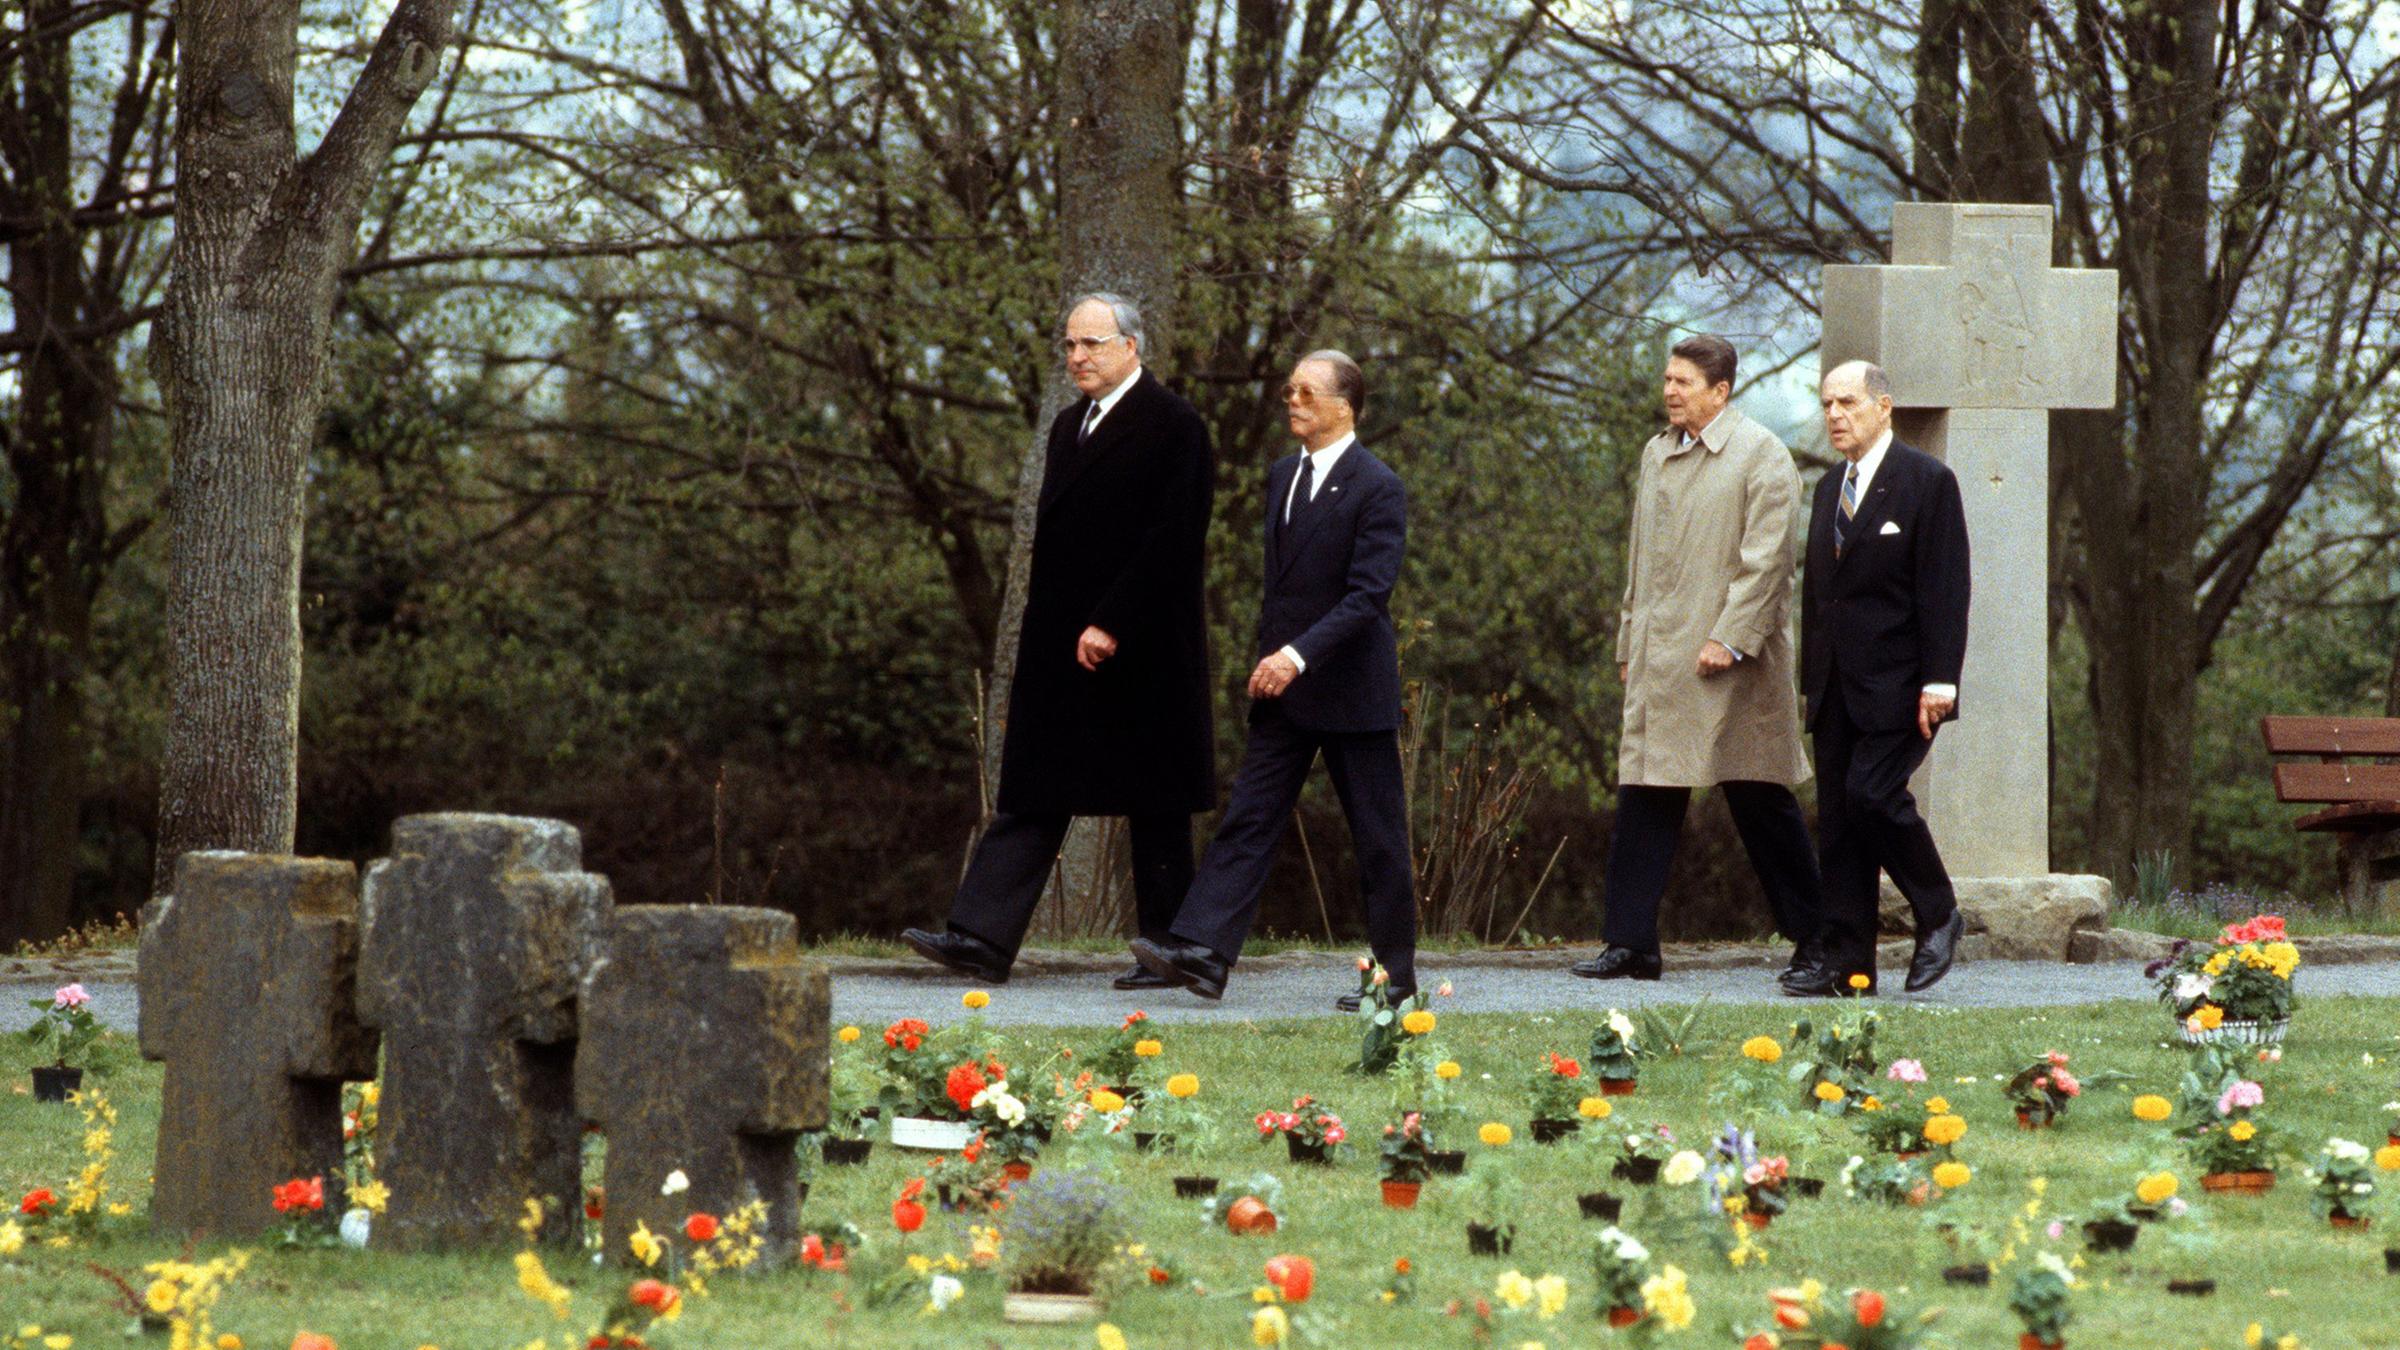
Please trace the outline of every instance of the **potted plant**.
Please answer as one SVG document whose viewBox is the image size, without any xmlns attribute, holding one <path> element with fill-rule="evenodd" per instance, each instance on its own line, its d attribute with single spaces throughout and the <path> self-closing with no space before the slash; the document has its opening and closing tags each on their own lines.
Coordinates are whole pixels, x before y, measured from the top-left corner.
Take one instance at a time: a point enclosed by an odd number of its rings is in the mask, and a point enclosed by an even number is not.
<svg viewBox="0 0 2400 1350">
<path fill-rule="evenodd" d="M 2400 1100 L 2386 1102 L 2381 1109 L 2387 1114 L 2387 1145 L 2400 1148 Z"/>
<path fill-rule="evenodd" d="M 2280 916 L 2262 915 L 2224 928 L 2211 945 L 2179 940 L 2164 959 L 2151 963 L 2146 972 L 2158 986 L 2160 999 L 2176 1017 L 2183 1040 L 2191 1045 L 2222 1040 L 2254 1045 L 2281 1042 L 2294 1004 L 2292 978 L 2301 960 Z"/>
<path fill-rule="evenodd" d="M 880 1105 L 894 1146 L 953 1153 L 977 1132 L 977 1097 L 994 1081 L 1002 1082 L 1005 1097 L 1006 1068 L 987 1052 L 989 1037 L 978 1017 L 935 1032 L 921 1019 L 905 1018 L 888 1025 L 883 1034 L 883 1047 L 874 1066 L 881 1078 Z M 1022 1119 L 1022 1102 L 1011 1113 Z"/>
<path fill-rule="evenodd" d="M 1631 1129 L 1616 1140 L 1614 1146 L 1618 1155 L 1612 1166 L 1612 1175 L 1636 1184 L 1645 1185 L 1655 1182 L 1664 1163 L 1677 1149 L 1676 1137 L 1667 1126 L 1659 1125 L 1643 1129 Z"/>
<path fill-rule="evenodd" d="M 1185 1154 L 1203 1151 L 1213 1140 L 1218 1128 L 1214 1115 L 1198 1101 L 1203 1084 L 1196 1074 L 1179 1071 L 1143 1091 L 1135 1127 L 1135 1139 L 1138 1146 L 1144 1133 L 1153 1137 L 1149 1147 Z"/>
<path fill-rule="evenodd" d="M 1927 1149 L 1926 1126 L 1931 1114 L 1927 1105 L 1910 1096 L 1882 1099 L 1874 1109 L 1863 1109 L 1855 1118 L 1855 1127 L 1871 1150 L 1907 1157 L 1915 1156 Z"/>
<path fill-rule="evenodd" d="M 1346 1128 L 1339 1117 L 1316 1108 L 1313 1096 L 1303 1095 L 1296 1098 L 1291 1111 L 1262 1111 L 1253 1119 L 1262 1141 L 1280 1135 L 1284 1138 L 1290 1159 L 1296 1163 L 1330 1165 L 1335 1151 L 1347 1140 Z"/>
<path fill-rule="evenodd" d="M 1098 1084 L 1112 1089 L 1130 1100 L 1139 1100 L 1139 1071 L 1163 1052 L 1163 1042 L 1157 1034 L 1156 1024 L 1142 1011 L 1137 1009 L 1129 1013 L 1089 1054 L 1084 1062 Z"/>
<path fill-rule="evenodd" d="M 2004 1090 L 2014 1107 L 2019 1126 L 2026 1128 L 2045 1128 L 2063 1116 L 2069 1101 L 2081 1094 L 2081 1085 L 2068 1069 L 2069 1055 L 2053 1049 L 2017 1073 L 2005 1085 Z"/>
<path fill-rule="evenodd" d="M 1362 1030 L 1359 1056 L 1348 1068 L 1349 1072 L 1375 1076 L 1392 1070 L 1406 1044 L 1430 1034 L 1438 1023 L 1430 1007 L 1431 993 L 1422 989 L 1397 1003 L 1390 998 L 1388 972 L 1368 958 L 1358 958 L 1360 984 L 1357 1014 Z"/>
<path fill-rule="evenodd" d="M 1650 1252 L 1636 1237 L 1612 1225 L 1604 1229 L 1594 1241 L 1593 1258 L 1597 1308 L 1613 1328 L 1623 1329 L 1640 1320 L 1643 1303 L 1641 1289 L 1650 1272 Z"/>
<path fill-rule="evenodd" d="M 2064 1331 L 2071 1319 L 2067 1295 L 2076 1282 L 2070 1270 L 2054 1253 L 2043 1251 L 2015 1277 L 2009 1301 L 2010 1310 L 2018 1316 L 2024 1329 L 2019 1341 L 2020 1350 L 2060 1350 L 2064 1345 Z"/>
<path fill-rule="evenodd" d="M 1576 1060 L 1551 1052 L 1535 1063 L 1528 1072 L 1527 1087 L 1531 1117 L 1530 1127 L 1536 1143 L 1552 1143 L 1575 1132 L 1580 1124 L 1577 1108 L 1584 1095 L 1581 1065 Z"/>
<path fill-rule="evenodd" d="M 53 1063 L 32 1068 L 35 1100 L 64 1103 L 79 1087 L 89 1060 L 85 1059 L 100 1030 L 88 1007 L 90 996 L 79 981 L 57 988 L 49 998 L 35 998 L 28 1004 L 42 1013 L 22 1034 L 37 1053 L 49 1053 Z"/>
<path fill-rule="evenodd" d="M 1624 1013 L 1612 1007 L 1594 1032 L 1587 1054 L 1590 1067 L 1601 1083 L 1601 1091 L 1604 1096 L 1627 1095 L 1636 1091 L 1639 1068 L 1636 1056 L 1634 1024 Z"/>
<path fill-rule="evenodd" d="M 2338 1136 L 2328 1140 L 2320 1151 L 2318 1164 L 2307 1171 L 2312 1185 L 2312 1209 L 2335 1227 L 2366 1228 L 2370 1220 L 2366 1212 L 2377 1191 L 2371 1152 L 2365 1145 Z"/>
<path fill-rule="evenodd" d="M 1467 1169 L 1459 1194 L 1466 1218 L 1466 1231 L 1470 1253 L 1481 1255 L 1500 1255 L 1511 1251 L 1521 1204 L 1521 1182 L 1509 1153 L 1502 1149 L 1490 1149 L 1477 1156 Z"/>
<path fill-rule="evenodd" d="M 1386 1076 L 1392 1087 L 1391 1109 L 1395 1115 L 1414 1110 L 1421 1116 L 1429 1139 L 1436 1141 L 1465 1137 L 1464 1118 L 1453 1085 L 1463 1070 L 1430 1035 L 1407 1037 Z M 1464 1171 L 1464 1150 L 1446 1150 L 1429 1144 L 1428 1159 L 1432 1172 L 1455 1176 Z"/>
<path fill-rule="evenodd" d="M 1282 1193 L 1280 1182 L 1272 1174 L 1260 1172 L 1232 1187 L 1216 1189 L 1202 1210 L 1211 1226 L 1221 1224 L 1237 1236 L 1272 1234 L 1279 1230 Z"/>
<path fill-rule="evenodd" d="M 2263 1088 L 2255 1082 L 2237 1078 L 2218 1093 L 2214 1101 L 2197 1106 L 2198 1122 L 2186 1128 L 2185 1145 L 2195 1164 L 2201 1169 L 2203 1187 L 2212 1192 L 2262 1193 L 2274 1186 L 2282 1146 L 2278 1132 L 2254 1119 L 2251 1113 L 2263 1103 Z"/>
<path fill-rule="evenodd" d="M 2132 1194 L 2120 1195 L 2100 1203 L 2087 1213 L 2081 1224 L 2087 1248 L 2097 1252 L 2129 1250 L 2139 1235 L 2143 1223 L 2165 1218 L 2167 1211 L 2162 1207 L 2174 1191 L 2173 1174 L 2161 1172 L 2141 1180 Z"/>
<path fill-rule="evenodd" d="M 1431 1142 L 1419 1113 L 1408 1112 L 1398 1122 L 1384 1126 L 1380 1149 L 1380 1175 L 1383 1204 L 1393 1208 L 1414 1208 L 1423 1182 L 1430 1173 L 1429 1149 Z"/>
<path fill-rule="evenodd" d="M 1802 1086 L 1804 1108 L 1825 1115 L 1842 1115 L 1858 1109 L 1870 1094 L 1881 1063 L 1874 1044 L 1881 1018 L 1873 1012 L 1843 1014 L 1830 1019 L 1821 1027 L 1806 1017 L 1795 1022 L 1787 1043 L 1792 1063 L 1786 1071 L 1787 1079 Z"/>
<path fill-rule="evenodd" d="M 1871 1160 L 1855 1154 L 1840 1172 L 1840 1181 L 1845 1193 L 1853 1199 L 1871 1200 L 1893 1206 L 1925 1204 L 1931 1194 L 1931 1171 L 1920 1157 L 1904 1159 L 1892 1154 Z"/>
<path fill-rule="evenodd" d="M 1001 1259 L 1006 1282 L 1004 1319 L 1017 1323 L 1048 1323 L 1092 1320 L 1099 1313 L 1098 1291 L 1104 1269 L 1132 1237 L 1126 1213 L 1129 1197 L 1096 1173 L 1074 1169 L 1053 1171 L 1012 1189 L 999 1219 Z"/>
<path fill-rule="evenodd" d="M 871 1122 L 879 1118 L 882 1079 L 865 1052 L 857 1047 L 859 1036 L 856 1028 L 844 1028 L 829 1066 L 829 1108 L 827 1129 L 817 1134 L 818 1154 L 826 1165 L 842 1166 L 863 1164 L 872 1153 L 873 1141 L 867 1137 Z"/>
<path fill-rule="evenodd" d="M 1010 1188 L 1010 1181 L 978 1135 L 958 1152 L 937 1157 L 925 1166 L 924 1176 L 941 1208 L 952 1213 L 978 1213 L 994 1209 Z"/>
</svg>

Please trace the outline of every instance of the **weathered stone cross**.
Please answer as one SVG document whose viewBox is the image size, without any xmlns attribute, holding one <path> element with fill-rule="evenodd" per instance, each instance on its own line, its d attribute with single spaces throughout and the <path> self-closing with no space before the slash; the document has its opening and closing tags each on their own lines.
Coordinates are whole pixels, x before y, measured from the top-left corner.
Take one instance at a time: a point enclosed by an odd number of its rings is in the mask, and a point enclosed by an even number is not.
<svg viewBox="0 0 2400 1350">
<path fill-rule="evenodd" d="M 172 892 L 144 907 L 139 960 L 139 1042 L 144 1058 L 166 1061 L 152 1204 L 152 1223 L 163 1231 L 233 1237 L 264 1231 L 281 1221 L 270 1201 L 276 1183 L 319 1175 L 338 1181 L 342 1160 L 341 1085 L 375 1076 L 376 1040 L 353 1013 L 358 902 L 356 870 L 347 862 L 229 852 L 193 852 L 178 859 Z"/>
<path fill-rule="evenodd" d="M 1897 437 L 1947 461 L 1961 480 L 1971 545 L 1973 598 L 1959 722 L 1941 731 L 1916 787 L 1949 869 L 1957 877 L 2028 877 L 2050 873 L 2047 669 L 2048 409 L 2112 407 L 2116 396 L 2117 283 L 2114 271 L 2052 269 L 2052 209 L 2033 205 L 1900 203 L 1895 207 L 1893 265 L 1824 268 L 1822 368 L 1861 358 L 1882 366 L 1893 381 Z"/>
</svg>

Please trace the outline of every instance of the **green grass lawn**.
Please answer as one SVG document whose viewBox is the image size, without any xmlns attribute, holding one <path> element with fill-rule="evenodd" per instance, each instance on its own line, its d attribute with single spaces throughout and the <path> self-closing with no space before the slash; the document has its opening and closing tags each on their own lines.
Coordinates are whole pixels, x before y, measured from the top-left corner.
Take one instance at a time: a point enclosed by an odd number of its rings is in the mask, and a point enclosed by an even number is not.
<svg viewBox="0 0 2400 1350">
<path fill-rule="evenodd" d="M 1382 1086 L 1342 1073 L 1356 1042 L 1346 1018 L 1166 1029 L 1165 1067 L 1197 1073 L 1226 1127 L 1199 1159 L 1154 1157 L 1099 1142 L 1056 1145 L 1042 1166 L 1103 1168 L 1124 1186 L 1141 1240 L 1207 1288 L 1124 1285 L 1107 1313 L 1134 1346 L 1244 1345 L 1264 1259 L 1287 1250 L 1312 1256 L 1319 1275 L 1304 1321 L 1320 1345 L 1473 1345 L 1472 1319 L 1444 1316 L 1445 1303 L 1489 1293 L 1502 1270 L 1563 1274 L 1572 1288 L 1568 1313 L 1544 1325 L 1527 1312 L 1500 1329 L 1498 1344 L 1594 1345 L 1615 1339 L 1594 1312 L 1588 1252 L 1595 1225 L 1577 1216 L 1575 1193 L 1603 1186 L 1631 1196 L 1622 1224 L 1690 1273 L 1699 1320 L 1663 1343 L 1729 1347 L 1768 1318 L 1765 1290 L 1813 1276 L 1835 1289 L 1872 1285 L 1909 1308 L 1940 1308 L 1934 1342 L 1967 1348 L 2016 1344 L 2004 1269 L 1987 1289 L 1944 1286 L 1937 1272 L 1963 1257 L 1932 1226 L 1942 1219 L 1998 1230 L 2029 1201 L 2032 1178 L 2049 1179 L 2044 1215 L 2068 1218 L 2159 1165 L 2178 1171 L 2191 1213 L 2145 1234 L 2127 1256 L 2086 1257 L 2069 1345 L 2233 1348 L 2254 1318 L 2322 1347 L 2394 1345 L 2400 1279 L 2384 1274 L 2384 1242 L 2400 1240 L 2400 1176 L 2380 1195 L 2373 1232 L 2337 1232 L 2313 1216 L 2297 1161 L 2263 1199 L 2203 1198 L 2193 1169 L 2127 1107 L 2134 1091 L 2172 1093 L 2182 1059 L 2155 1004 L 2049 1010 L 1900 1009 L 1884 1014 L 1883 1053 L 1918 1058 L 1971 1128 L 1956 1151 L 1975 1171 L 1967 1187 L 1925 1209 L 1890 1209 L 1838 1197 L 1799 1201 L 1762 1236 L 1766 1267 L 1730 1268 L 1700 1221 L 1697 1191 L 1632 1188 L 1606 1180 L 1601 1156 L 1578 1144 L 1536 1148 L 1525 1136 L 1519 1080 L 1542 1050 L 1581 1056 L 1595 1016 L 1444 1016 L 1435 1035 L 1464 1066 L 1470 1119 L 1510 1122 L 1528 1183 L 1513 1257 L 1469 1257 L 1453 1182 L 1436 1179 L 1414 1212 L 1380 1208 L 1371 1141 L 1389 1106 Z M 562 1255 L 549 1268 L 577 1289 L 576 1321 L 562 1323 L 516 1290 L 508 1253 L 428 1256 L 263 1250 L 223 1302 L 217 1322 L 252 1346 L 283 1350 L 300 1327 L 331 1335 L 344 1348 L 512 1349 L 586 1330 L 626 1277 Z M 879 1145 L 869 1165 L 818 1173 L 805 1219 L 850 1218 L 872 1238 L 849 1280 L 801 1271 L 719 1280 L 661 1340 L 677 1347 L 1091 1346 L 1091 1329 L 1030 1330 L 1002 1324 L 995 1281 L 973 1276 L 960 1304 L 927 1316 L 921 1291 L 880 1309 L 866 1306 L 866 1274 L 894 1258 L 889 1206 L 914 1159 Z M 79 1347 L 118 1342 L 128 1322 L 90 1262 L 129 1272 L 180 1249 L 146 1233 L 139 1214 L 160 1093 L 155 1065 L 116 1071 L 104 1084 L 122 1111 L 115 1185 L 138 1209 L 99 1242 L 0 1258 L 0 1346 L 23 1323 L 74 1335 Z M 2400 1001 L 2317 997 L 2304 1004 L 2285 1060 L 2262 1068 L 2269 1118 L 2310 1154 L 2330 1134 L 2380 1144 L 2400 1058 Z M 1652 1063 L 1611 1124 L 1662 1121 L 1700 1148 L 1723 1119 L 1709 1093 L 1738 1067 L 1744 1037 L 1785 1033 L 1793 1007 L 1702 1010 L 1685 1054 Z M 78 1116 L 25 1094 L 26 1054 L 13 1040 L 0 1049 L 0 1186 L 10 1201 L 36 1185 L 64 1188 L 80 1165 Z M 1237 1178 L 1264 1166 L 1286 1183 L 1286 1227 L 1273 1238 L 1238 1238 L 1202 1227 L 1198 1204 L 1173 1199 L 1168 1177 L 1186 1170 Z M 1995 1080 L 2051 1047 L 2067 1051 L 2084 1077 L 2120 1069 L 2131 1082 L 2091 1089 L 2056 1130 L 2019 1131 Z M 1362 1145 L 1332 1169 L 1294 1167 L 1248 1127 L 1251 1114 L 1311 1092 L 1348 1120 Z M 1770 1113 L 1750 1117 L 1767 1149 L 1793 1151 L 1797 1173 L 1832 1177 L 1850 1152 L 1848 1127 Z M 965 1219 L 936 1212 L 909 1250 L 965 1253 Z M 1419 1286 L 1411 1304 L 1376 1299 L 1397 1257 L 1412 1261 Z M 1002 1032 L 1026 1061 L 1084 1033 Z M 2214 1297 L 2170 1297 L 2165 1281 L 2197 1275 L 2218 1280 Z M 2071 1222 L 2060 1252 L 2081 1251 Z"/>
</svg>

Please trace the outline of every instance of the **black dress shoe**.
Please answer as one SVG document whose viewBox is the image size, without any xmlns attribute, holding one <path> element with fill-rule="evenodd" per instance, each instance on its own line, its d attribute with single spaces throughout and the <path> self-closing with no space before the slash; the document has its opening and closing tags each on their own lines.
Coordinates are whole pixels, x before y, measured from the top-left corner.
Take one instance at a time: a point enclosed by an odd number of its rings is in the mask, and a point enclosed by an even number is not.
<svg viewBox="0 0 2400 1350">
<path fill-rule="evenodd" d="M 1874 992 L 1873 978 L 1869 975 L 1866 987 L 1854 989 L 1849 985 L 1849 974 L 1838 973 L 1829 965 L 1814 965 L 1794 974 L 1788 974 L 1778 982 L 1786 996 L 1798 998 L 1812 998 L 1858 996 L 1872 996 Z"/>
<path fill-rule="evenodd" d="M 1360 993 L 1352 992 L 1336 998 L 1335 1005 L 1338 1011 L 1346 1013 L 1357 1013 L 1362 1005 L 1363 999 Z M 1405 1000 L 1414 996 L 1418 990 L 1413 986 L 1390 986 L 1387 996 L 1389 1004 L 1395 1007 Z"/>
<path fill-rule="evenodd" d="M 1819 943 L 1812 939 L 1798 943 L 1779 979 L 1787 982 L 1802 975 L 1812 968 L 1824 964 L 1822 948 Z"/>
<path fill-rule="evenodd" d="M 1168 985 L 1184 988 L 1203 998 L 1213 1000 L 1221 998 L 1230 967 L 1229 963 L 1205 946 L 1171 940 L 1155 941 L 1146 937 L 1136 937 L 1129 945 L 1137 961 L 1149 972 L 1159 977 Z"/>
<path fill-rule="evenodd" d="M 902 939 L 920 955 L 951 970 L 993 984 L 1005 984 L 1009 977 L 1010 959 L 983 939 L 958 931 L 935 932 L 911 927 L 903 932 Z"/>
<path fill-rule="evenodd" d="M 1957 945 L 1964 932 L 1963 913 L 1954 907 L 1953 914 L 1946 922 L 1929 932 L 1918 934 L 1905 985 L 1906 991 L 1915 992 L 1930 988 L 1944 977 L 1951 967 L 1955 958 Z"/>
<path fill-rule="evenodd" d="M 1112 988 L 1119 990 L 1165 989 L 1175 987 L 1174 983 L 1137 964 L 1112 979 Z"/>
<path fill-rule="evenodd" d="M 1656 981 L 1662 978 L 1663 966 L 1658 953 L 1643 953 L 1611 944 L 1598 956 L 1570 966 L 1571 974 L 1592 979 L 1616 979 L 1625 978 Z"/>
</svg>

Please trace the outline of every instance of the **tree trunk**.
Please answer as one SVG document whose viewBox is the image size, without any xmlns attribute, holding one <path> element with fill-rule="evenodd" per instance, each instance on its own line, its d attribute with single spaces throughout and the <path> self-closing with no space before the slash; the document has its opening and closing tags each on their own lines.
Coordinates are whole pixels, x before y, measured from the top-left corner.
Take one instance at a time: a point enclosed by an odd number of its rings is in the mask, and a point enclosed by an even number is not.
<svg viewBox="0 0 2400 1350">
<path fill-rule="evenodd" d="M 1061 12 L 1053 114 L 1059 146 L 1060 301 L 1090 290 L 1122 294 L 1142 309 L 1147 335 L 1140 352 L 1147 365 L 1168 350 L 1181 205 L 1176 182 L 1183 149 L 1177 119 L 1184 86 L 1183 51 L 1179 41 L 1180 6 L 1171 0 L 1070 0 Z M 1063 377 L 1055 380 L 1021 466 L 1016 495 L 1007 584 L 996 641 L 987 707 L 986 777 L 996 783 L 1032 549 L 1050 419 L 1073 397 Z M 1062 854 L 1056 885 L 1078 895 L 1112 884 L 1102 865 L 1122 850 L 1109 849 L 1099 822 L 1078 821 Z M 1058 903 L 1045 901 L 1036 926 L 1048 925 Z"/>
<path fill-rule="evenodd" d="M 370 189 L 450 36 L 451 0 L 401 0 L 325 137 L 304 162 L 298 157 L 292 120 L 299 0 L 195 0 L 178 7 L 182 52 L 177 74 L 178 218 L 168 293 L 151 354 L 170 414 L 172 475 L 167 622 L 169 703 L 153 891 L 163 891 L 182 852 L 212 847 L 284 853 L 294 841 L 301 650 L 298 608 L 306 455 L 322 400 L 333 299 Z"/>
</svg>

